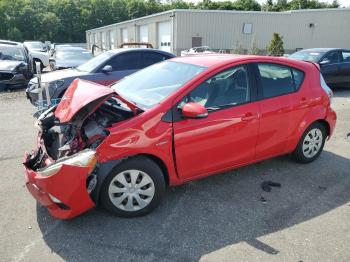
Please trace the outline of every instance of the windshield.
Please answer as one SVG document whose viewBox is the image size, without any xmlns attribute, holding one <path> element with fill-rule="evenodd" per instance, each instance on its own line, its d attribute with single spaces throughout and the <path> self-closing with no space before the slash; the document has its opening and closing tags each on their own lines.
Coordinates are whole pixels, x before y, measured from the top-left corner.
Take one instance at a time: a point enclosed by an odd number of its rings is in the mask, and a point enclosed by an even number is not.
<svg viewBox="0 0 350 262">
<path fill-rule="evenodd" d="M 312 51 L 308 51 L 304 50 L 306 51 L 300 51 L 293 54 L 288 57 L 290 58 L 300 60 L 304 60 L 313 62 L 317 62 L 322 56 L 325 53 L 323 52 Z"/>
<path fill-rule="evenodd" d="M 142 109 L 149 109 L 162 101 L 186 83 L 197 75 L 206 70 L 206 67 L 197 66 L 195 65 L 169 61 L 165 61 L 146 68 L 131 75 L 116 83 L 112 87 L 120 96 L 134 103 Z"/>
<path fill-rule="evenodd" d="M 76 68 L 80 71 L 89 72 L 91 72 L 108 60 L 115 54 L 113 52 L 109 52 L 107 51 L 95 57 L 78 67 Z"/>
<path fill-rule="evenodd" d="M 92 54 L 89 52 L 85 50 L 71 50 L 65 49 L 67 50 L 58 50 L 56 53 L 56 59 L 65 60 L 89 60 L 91 57 L 92 59 Z"/>
<path fill-rule="evenodd" d="M 44 49 L 44 44 L 41 42 L 27 42 L 23 43 L 29 48 L 27 49 L 36 49 L 40 50 Z"/>
<path fill-rule="evenodd" d="M 0 46 L 0 60 L 10 60 L 21 61 L 25 61 L 25 56 L 23 51 L 22 48 L 10 46 Z"/>
</svg>

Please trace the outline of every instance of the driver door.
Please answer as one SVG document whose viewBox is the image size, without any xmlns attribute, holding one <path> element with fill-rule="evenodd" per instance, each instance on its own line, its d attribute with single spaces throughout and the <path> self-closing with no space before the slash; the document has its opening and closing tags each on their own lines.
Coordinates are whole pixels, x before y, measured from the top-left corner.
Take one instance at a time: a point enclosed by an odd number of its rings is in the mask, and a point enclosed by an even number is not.
<svg viewBox="0 0 350 262">
<path fill-rule="evenodd" d="M 240 65 L 221 72 L 195 87 L 178 105 L 178 114 L 181 115 L 181 107 L 188 102 L 194 102 L 204 105 L 208 111 L 208 115 L 206 118 L 194 119 L 185 119 L 175 116 L 173 125 L 174 133 L 174 140 L 176 163 L 179 175 L 182 179 L 187 180 L 215 173 L 251 162 L 254 158 L 259 125 L 258 114 L 258 107 L 256 103 L 251 101 L 255 91 L 250 71 L 248 65 Z"/>
</svg>

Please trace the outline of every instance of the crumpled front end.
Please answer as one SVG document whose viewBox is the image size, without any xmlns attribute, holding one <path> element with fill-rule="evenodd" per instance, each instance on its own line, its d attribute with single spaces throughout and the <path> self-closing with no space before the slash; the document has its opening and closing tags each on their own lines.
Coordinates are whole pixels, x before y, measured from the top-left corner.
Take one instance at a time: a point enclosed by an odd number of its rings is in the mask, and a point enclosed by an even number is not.
<svg viewBox="0 0 350 262">
<path fill-rule="evenodd" d="M 31 194 L 42 204 L 47 207 L 49 211 L 54 217 L 62 219 L 72 218 L 96 206 L 91 196 L 97 184 L 97 176 L 99 164 L 97 162 L 98 156 L 95 150 L 109 134 L 109 128 L 117 123 L 135 116 L 134 112 L 124 104 L 108 89 L 100 91 L 97 85 L 93 98 L 85 94 L 93 88 L 90 83 L 76 81 L 72 84 L 60 104 L 47 110 L 41 114 L 36 123 L 38 130 L 37 148 L 30 154 L 26 154 L 24 162 L 26 185 Z"/>
<path fill-rule="evenodd" d="M 61 219 L 67 219 L 72 218 L 81 214 L 95 206 L 89 195 L 87 188 L 88 178 L 92 175 L 91 166 L 77 166 L 62 164 L 56 173 L 44 175 L 41 171 L 37 172 L 26 166 L 25 169 L 25 175 L 26 187 L 36 200 L 46 207 L 52 216 Z M 38 157 L 38 155 L 26 155 L 25 165 L 29 164 L 33 158 Z M 50 168 L 49 165 L 46 169 Z M 38 151 L 37 154 L 41 154 Z"/>
<path fill-rule="evenodd" d="M 46 207 L 53 216 L 57 218 L 64 219 L 72 218 L 90 209 L 95 206 L 89 195 L 96 184 L 96 177 L 95 173 L 96 161 L 96 151 L 87 149 L 68 157 L 65 157 L 57 161 L 53 161 L 46 151 L 43 144 L 39 144 L 38 149 L 31 154 L 26 154 L 24 163 L 25 169 L 25 175 L 26 187 L 36 200 Z"/>
</svg>

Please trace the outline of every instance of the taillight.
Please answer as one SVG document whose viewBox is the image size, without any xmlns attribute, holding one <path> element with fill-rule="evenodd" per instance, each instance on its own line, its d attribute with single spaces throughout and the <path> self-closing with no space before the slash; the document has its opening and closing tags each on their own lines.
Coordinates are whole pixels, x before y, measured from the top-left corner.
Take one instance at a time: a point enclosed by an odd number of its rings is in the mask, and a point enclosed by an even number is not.
<svg viewBox="0 0 350 262">
<path fill-rule="evenodd" d="M 320 81 L 322 89 L 326 92 L 329 98 L 330 102 L 331 104 L 332 102 L 333 96 L 333 92 L 326 83 L 321 73 L 320 76 Z"/>
</svg>

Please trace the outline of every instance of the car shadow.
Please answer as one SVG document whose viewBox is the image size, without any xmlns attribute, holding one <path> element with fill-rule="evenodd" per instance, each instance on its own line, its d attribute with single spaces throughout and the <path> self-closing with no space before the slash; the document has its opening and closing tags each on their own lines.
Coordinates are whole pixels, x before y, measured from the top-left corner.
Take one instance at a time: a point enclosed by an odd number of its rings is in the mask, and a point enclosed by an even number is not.
<svg viewBox="0 0 350 262">
<path fill-rule="evenodd" d="M 37 206 L 37 220 L 45 241 L 51 250 L 67 261 L 90 261 L 94 260 L 115 261 L 198 261 L 201 256 L 230 245 L 244 241 L 252 247 L 272 255 L 281 251 L 258 240 L 260 236 L 276 232 L 319 216 L 350 201 L 350 192 L 349 159 L 324 150 L 318 160 L 306 165 L 296 164 L 287 157 L 280 157 L 258 163 L 223 174 L 192 182 L 168 190 L 163 202 L 154 212 L 144 217 L 128 219 L 113 216 L 101 209 L 95 209 L 70 221 L 62 221 L 53 219 L 44 207 Z M 281 183 L 281 188 L 273 187 L 270 193 L 262 190 L 261 183 L 267 180 Z"/>
</svg>

